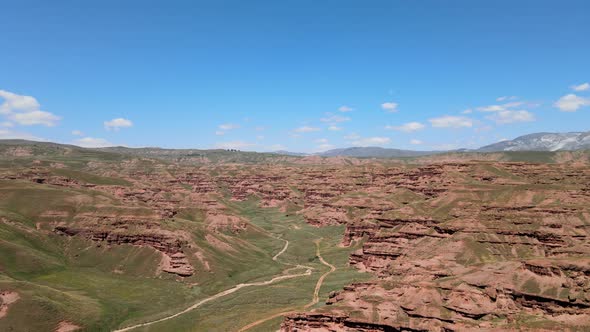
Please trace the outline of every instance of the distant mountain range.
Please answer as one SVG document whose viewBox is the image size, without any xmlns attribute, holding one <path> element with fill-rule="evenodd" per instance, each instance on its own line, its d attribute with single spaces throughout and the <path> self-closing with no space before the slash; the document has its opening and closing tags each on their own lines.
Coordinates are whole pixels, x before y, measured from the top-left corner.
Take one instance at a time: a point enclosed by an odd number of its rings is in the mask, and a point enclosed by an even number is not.
<svg viewBox="0 0 590 332">
<path fill-rule="evenodd" d="M 418 151 L 376 147 L 353 147 L 329 150 L 324 152 L 312 154 L 283 151 L 277 151 L 270 153 L 261 153 L 232 150 L 212 149 L 167 149 L 152 147 L 140 148 L 114 147 L 86 149 L 75 146 L 48 142 L 37 142 L 21 140 L 0 140 L 0 151 L 11 146 L 23 145 L 38 149 L 37 153 L 45 154 L 49 153 L 58 154 L 70 153 L 75 150 L 81 153 L 91 150 L 106 153 L 112 153 L 177 160 L 193 160 L 200 158 L 205 158 L 211 161 L 238 162 L 261 162 L 277 156 L 304 157 L 309 156 L 332 157 L 381 158 L 409 158 L 453 152 L 457 153 L 466 152 L 499 152 L 522 151 L 559 151 L 590 150 L 590 131 L 585 132 L 553 133 L 537 133 L 521 136 L 514 139 L 499 142 L 476 149 L 463 149 L 443 151 Z"/>
<path fill-rule="evenodd" d="M 536 133 L 518 137 L 512 140 L 508 140 L 485 146 L 477 150 L 479 152 L 515 151 L 561 151 L 565 150 L 569 151 L 574 150 L 581 150 L 590 149 L 590 131 L 585 132 L 553 133 Z"/>
<path fill-rule="evenodd" d="M 394 158 L 413 157 L 438 154 L 449 152 L 492 152 L 515 151 L 560 151 L 583 150 L 590 149 L 590 131 L 586 132 L 552 133 L 537 133 L 521 136 L 514 139 L 500 142 L 485 146 L 478 149 L 462 149 L 447 151 L 421 151 L 405 150 L 377 147 L 353 147 L 330 150 L 314 154 L 297 153 L 285 151 L 277 151 L 273 153 L 294 156 L 300 156 L 315 155 L 327 157 L 341 156 L 363 158 Z"/>
</svg>

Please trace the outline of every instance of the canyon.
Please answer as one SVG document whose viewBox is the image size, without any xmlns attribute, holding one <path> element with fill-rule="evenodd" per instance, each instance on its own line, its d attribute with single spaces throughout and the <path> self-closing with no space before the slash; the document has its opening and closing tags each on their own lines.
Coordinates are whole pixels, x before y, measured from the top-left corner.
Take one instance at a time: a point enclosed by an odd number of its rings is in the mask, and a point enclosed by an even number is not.
<svg viewBox="0 0 590 332">
<path fill-rule="evenodd" d="M 22 303 L 44 311 L 49 307 L 33 295 L 48 287 L 65 293 L 42 295 L 57 303 L 81 303 L 88 321 L 82 320 L 65 306 L 47 311 L 53 326 L 64 323 L 91 330 L 107 329 L 188 330 L 188 320 L 209 324 L 198 312 L 227 301 L 239 301 L 245 284 L 281 302 L 266 313 L 261 299 L 240 307 L 249 314 L 217 326 L 219 330 L 344 331 L 449 331 L 473 329 L 581 330 L 590 325 L 590 168 L 587 154 L 564 155 L 554 162 L 504 160 L 496 154 L 478 158 L 450 155 L 405 160 L 269 156 L 264 162 L 206 161 L 181 162 L 92 150 L 77 151 L 64 147 L 47 154 L 25 146 L 5 148 L 0 169 L 0 224 L 4 230 L 0 271 L 1 311 L 0 324 L 24 324 L 18 317 L 7 323 Z M 154 297 L 163 291 L 174 295 L 149 308 L 140 302 L 124 305 L 122 290 L 103 297 L 94 289 L 63 279 L 67 276 L 110 283 L 114 288 L 128 284 L 145 285 Z M 122 308 L 134 308 L 139 314 L 123 314 L 112 320 L 104 306 L 112 301 Z M 279 286 L 285 282 L 309 291 L 292 301 Z M 8 258 L 18 256 L 26 270 Z"/>
</svg>

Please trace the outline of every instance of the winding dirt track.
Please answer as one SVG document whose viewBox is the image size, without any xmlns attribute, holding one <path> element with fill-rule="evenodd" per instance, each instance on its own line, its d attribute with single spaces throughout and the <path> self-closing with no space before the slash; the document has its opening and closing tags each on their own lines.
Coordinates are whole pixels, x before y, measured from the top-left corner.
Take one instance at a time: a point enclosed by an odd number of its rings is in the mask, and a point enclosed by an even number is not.
<svg viewBox="0 0 590 332">
<path fill-rule="evenodd" d="M 114 332 L 123 332 L 132 330 L 137 328 L 151 325 L 172 319 L 191 311 L 201 306 L 206 303 L 233 293 L 243 288 L 254 286 L 264 286 L 272 284 L 279 281 L 283 280 L 312 275 L 312 267 L 301 265 L 295 265 L 299 268 L 306 268 L 306 271 L 302 273 L 278 276 L 266 281 L 250 283 L 245 283 L 239 284 L 229 289 L 204 299 L 177 313 L 163 318 L 131 326 L 113 331 Z M 285 240 L 285 245 L 281 251 L 272 258 L 276 262 L 278 257 L 286 251 L 289 245 L 289 241 Z"/>
<path fill-rule="evenodd" d="M 328 271 L 325 273 L 319 278 L 314 291 L 314 295 L 312 301 L 304 307 L 308 308 L 318 303 L 319 301 L 319 292 L 323 283 L 324 280 L 328 275 L 336 270 L 335 266 L 325 261 L 321 255 L 320 250 L 320 245 L 321 239 L 316 241 L 315 240 L 316 246 L 316 255 L 319 259 L 322 264 L 326 266 L 330 267 L 330 271 Z"/>
<path fill-rule="evenodd" d="M 328 271 L 321 276 L 316 284 L 313 297 L 311 302 L 307 304 L 304 308 L 306 309 L 318 303 L 319 301 L 319 292 L 324 281 L 324 280 L 328 275 L 336 270 L 335 266 L 325 261 L 321 255 L 320 249 L 320 245 L 321 239 L 315 241 L 316 247 L 316 255 L 319 259 L 322 264 L 326 266 L 330 267 L 330 271 Z M 246 331 L 252 328 L 270 320 L 279 317 L 292 313 L 294 313 L 297 311 L 292 310 L 278 313 L 264 318 L 251 323 L 241 328 L 238 332 Z"/>
</svg>

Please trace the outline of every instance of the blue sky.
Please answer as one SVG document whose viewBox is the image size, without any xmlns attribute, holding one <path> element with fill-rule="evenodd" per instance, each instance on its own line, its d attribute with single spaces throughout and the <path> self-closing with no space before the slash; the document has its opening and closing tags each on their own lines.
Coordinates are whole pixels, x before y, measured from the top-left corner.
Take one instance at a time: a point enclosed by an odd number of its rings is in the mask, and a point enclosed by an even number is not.
<svg viewBox="0 0 590 332">
<path fill-rule="evenodd" d="M 0 58 L 0 138 L 31 138 L 89 146 L 115 145 L 190 148 L 238 148 L 244 150 L 268 151 L 281 149 L 310 152 L 349 146 L 377 146 L 421 150 L 479 146 L 533 132 L 590 131 L 590 1 L 308 1 L 18 1 L 0 2 L 2 40 Z"/>
</svg>

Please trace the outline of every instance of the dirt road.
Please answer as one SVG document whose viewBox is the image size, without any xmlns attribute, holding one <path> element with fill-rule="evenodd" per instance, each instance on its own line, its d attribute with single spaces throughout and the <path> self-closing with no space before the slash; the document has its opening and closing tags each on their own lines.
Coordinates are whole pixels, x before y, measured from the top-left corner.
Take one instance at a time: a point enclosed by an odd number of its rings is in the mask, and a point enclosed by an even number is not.
<svg viewBox="0 0 590 332">
<path fill-rule="evenodd" d="M 323 283 L 325 279 L 328 275 L 336 270 L 335 266 L 325 261 L 321 255 L 320 245 L 321 239 L 315 241 L 316 247 L 316 255 L 319 259 L 322 264 L 326 266 L 330 267 L 330 271 L 328 271 L 321 276 L 318 280 L 315 287 L 313 297 L 311 302 L 307 304 L 304 308 L 306 309 L 318 303 L 319 301 L 319 292 Z M 252 328 L 270 320 L 279 317 L 292 313 L 297 312 L 293 310 L 282 312 L 264 318 L 251 323 L 241 328 L 239 331 L 240 332 L 246 331 Z"/>
<path fill-rule="evenodd" d="M 245 283 L 239 284 L 229 289 L 204 299 L 177 313 L 163 318 L 131 326 L 113 331 L 114 332 L 123 332 L 132 330 L 137 328 L 151 325 L 172 319 L 191 311 L 201 306 L 206 303 L 233 293 L 243 288 L 255 286 L 264 286 L 272 284 L 279 281 L 300 277 L 312 275 L 312 267 L 300 265 L 295 266 L 301 268 L 306 268 L 306 271 L 302 273 L 285 275 L 278 276 L 266 281 L 250 283 Z M 286 251 L 289 245 L 289 241 L 285 240 L 285 244 L 284 248 L 271 259 L 277 262 L 278 257 Z"/>
</svg>

